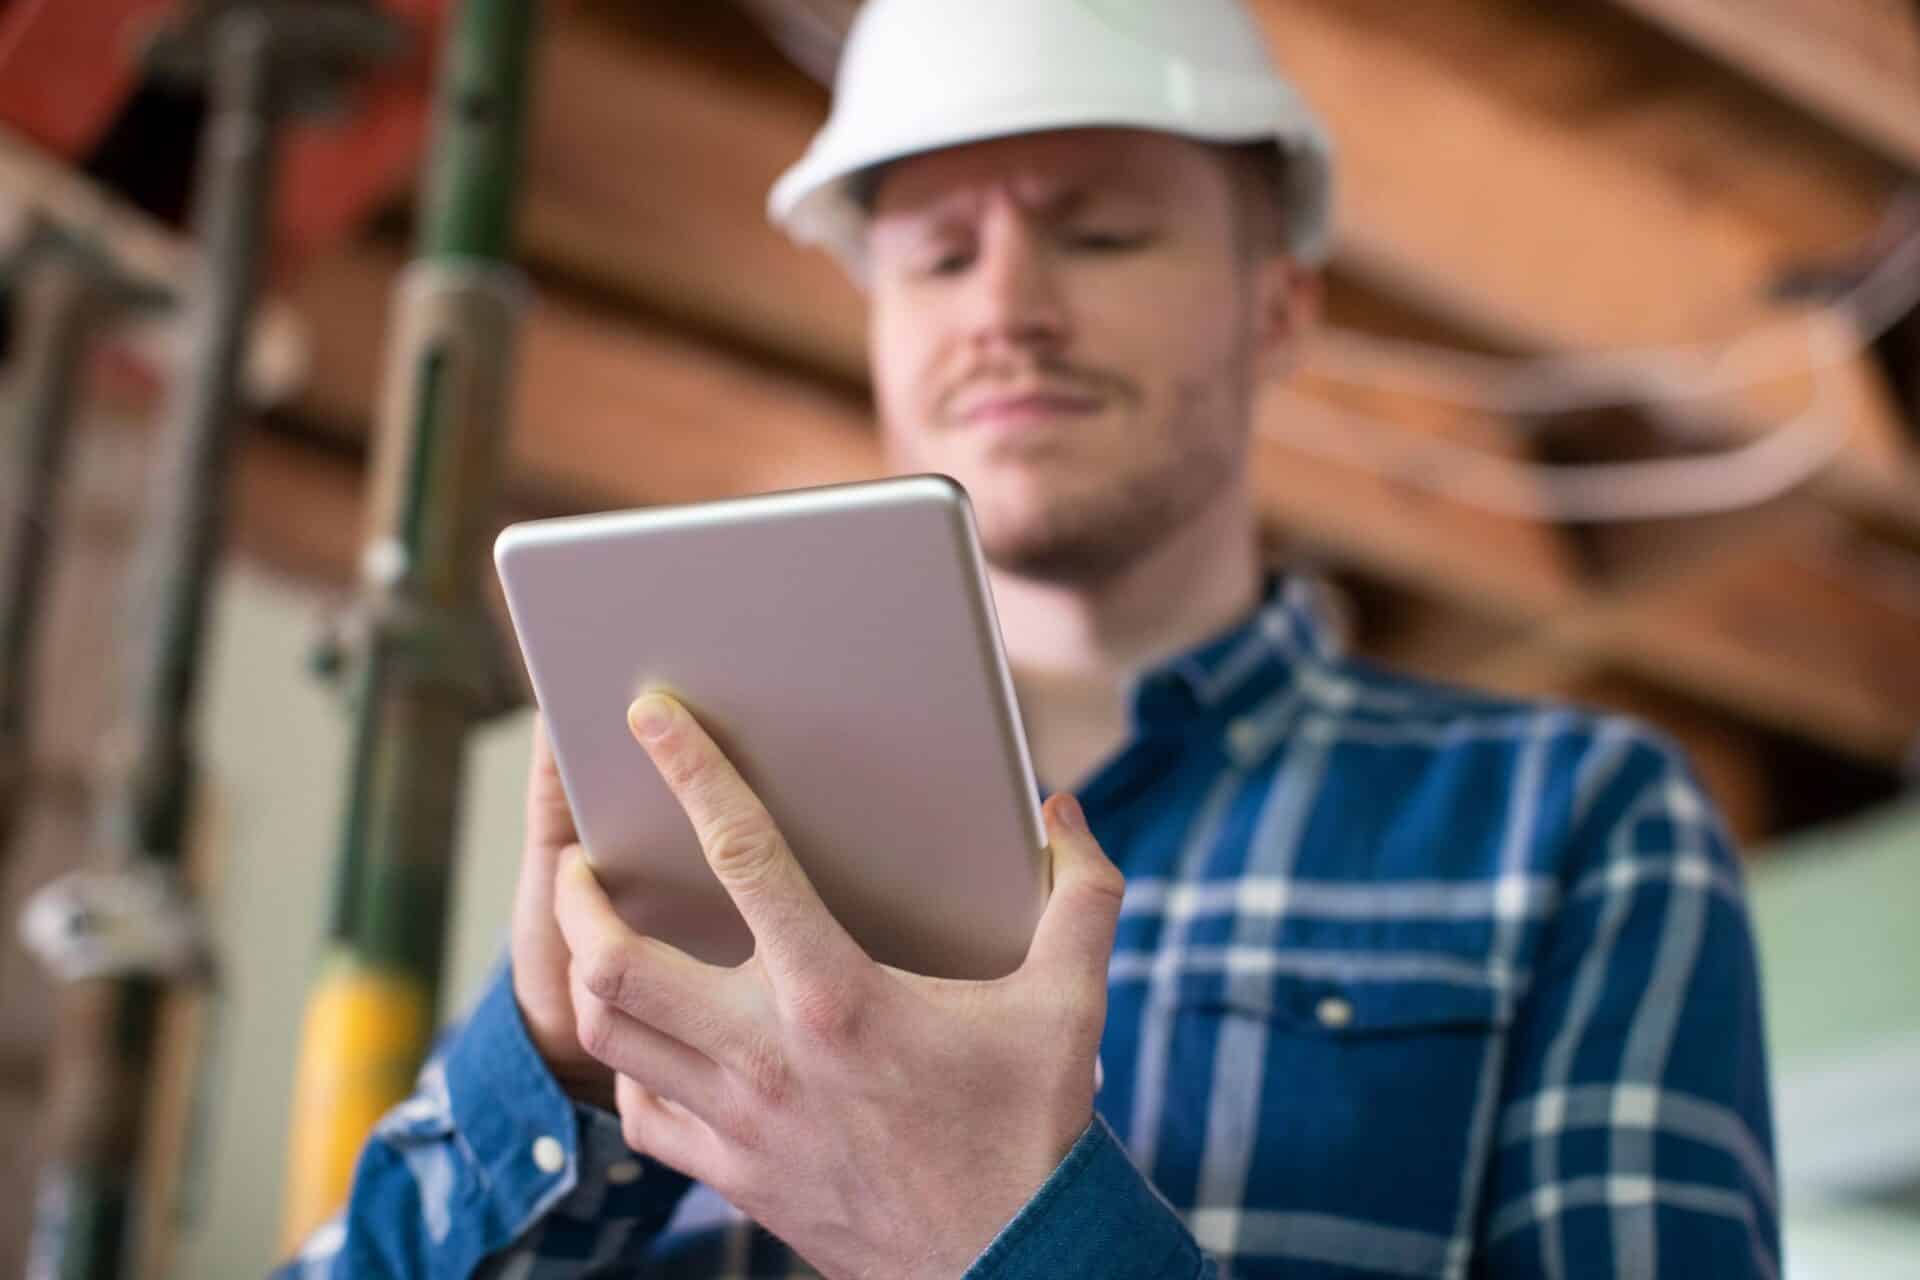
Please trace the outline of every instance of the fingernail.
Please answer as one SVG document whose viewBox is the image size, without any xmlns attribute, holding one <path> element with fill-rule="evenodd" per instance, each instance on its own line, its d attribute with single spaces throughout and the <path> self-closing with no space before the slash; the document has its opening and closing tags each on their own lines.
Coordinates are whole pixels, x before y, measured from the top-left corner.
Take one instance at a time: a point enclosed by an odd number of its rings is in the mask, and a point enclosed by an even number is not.
<svg viewBox="0 0 1920 1280">
<path fill-rule="evenodd" d="M 630 707 L 628 717 L 630 726 L 639 737 L 649 741 L 658 739 L 666 733 L 671 723 L 671 708 L 666 698 L 656 694 L 646 694 L 637 699 Z"/>
<path fill-rule="evenodd" d="M 1055 801 L 1055 815 L 1062 828 L 1071 832 L 1085 834 L 1090 831 L 1083 811 L 1076 798 L 1069 794 L 1061 793 Z"/>
</svg>

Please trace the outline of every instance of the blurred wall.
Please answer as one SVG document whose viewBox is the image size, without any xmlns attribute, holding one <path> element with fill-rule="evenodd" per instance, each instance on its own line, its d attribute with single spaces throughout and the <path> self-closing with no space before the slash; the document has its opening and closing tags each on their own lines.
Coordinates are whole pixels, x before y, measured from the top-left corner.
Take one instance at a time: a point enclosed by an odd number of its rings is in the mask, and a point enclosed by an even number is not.
<svg viewBox="0 0 1920 1280">
<path fill-rule="evenodd" d="M 202 732 L 211 802 L 219 816 L 219 882 L 214 906 L 226 977 L 204 1086 L 209 1092 L 200 1184 L 172 1273 L 197 1280 L 259 1277 L 274 1264 L 278 1248 L 288 1096 L 306 987 L 316 963 L 337 845 L 348 744 L 342 701 L 306 674 L 306 656 L 323 614 L 316 597 L 241 568 L 227 572 L 222 581 Z M 455 886 L 455 921 L 450 938 L 448 1008 L 463 1006 L 482 983 L 504 937 L 517 859 L 530 717 L 523 713 L 484 729 L 471 752 L 462 868 Z"/>
<path fill-rule="evenodd" d="M 1783 1187 L 1790 1219 L 1787 1274 L 1799 1280 L 1907 1280 L 1920 1273 L 1920 924 L 1920 802 L 1910 802 L 1894 812 L 1781 845 L 1752 875 L 1751 894 L 1767 989 Z"/>
</svg>

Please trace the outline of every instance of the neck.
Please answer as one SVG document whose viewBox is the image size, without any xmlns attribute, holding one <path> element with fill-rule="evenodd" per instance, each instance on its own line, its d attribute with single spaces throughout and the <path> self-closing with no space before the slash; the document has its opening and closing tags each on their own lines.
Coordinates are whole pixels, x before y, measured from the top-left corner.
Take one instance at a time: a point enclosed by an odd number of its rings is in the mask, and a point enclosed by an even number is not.
<svg viewBox="0 0 1920 1280">
<path fill-rule="evenodd" d="M 1124 741 L 1128 730 L 1126 687 L 1136 674 L 1220 632 L 1249 613 L 1259 601 L 1262 573 L 1251 505 L 1242 492 L 1232 500 L 1219 502 L 1150 553 L 1114 576 L 1092 583 L 1061 584 L 990 570 L 996 608 L 1035 763 L 1043 784 L 1070 786 Z"/>
<path fill-rule="evenodd" d="M 1009 661 L 1015 668 L 1051 675 L 1106 680 L 1116 684 L 1227 627 L 1248 613 L 1258 602 L 1263 576 L 1251 510 L 1243 494 L 1218 503 L 1148 554 L 1111 577 L 1092 583 L 1042 582 L 991 569 L 989 573 Z"/>
</svg>

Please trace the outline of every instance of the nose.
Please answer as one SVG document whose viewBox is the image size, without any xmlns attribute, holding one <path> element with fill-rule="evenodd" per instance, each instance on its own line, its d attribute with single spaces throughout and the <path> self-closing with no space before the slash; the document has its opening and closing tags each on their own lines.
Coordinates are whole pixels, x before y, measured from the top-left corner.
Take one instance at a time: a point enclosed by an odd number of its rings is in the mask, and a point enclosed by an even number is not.
<svg viewBox="0 0 1920 1280">
<path fill-rule="evenodd" d="M 1010 200 L 1000 200 L 987 213 L 981 231 L 977 266 L 972 278 L 972 341 L 985 355 L 1015 351 L 1031 354 L 1052 354 L 1065 347 L 1070 337 L 1069 315 L 1058 274 L 1043 235 L 1027 213 Z"/>
</svg>

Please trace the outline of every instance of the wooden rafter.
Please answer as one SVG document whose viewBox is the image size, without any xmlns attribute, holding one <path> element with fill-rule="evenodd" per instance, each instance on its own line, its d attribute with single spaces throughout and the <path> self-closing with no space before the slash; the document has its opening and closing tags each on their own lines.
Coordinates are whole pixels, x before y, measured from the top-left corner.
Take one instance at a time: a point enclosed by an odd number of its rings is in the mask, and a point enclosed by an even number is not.
<svg viewBox="0 0 1920 1280">
<path fill-rule="evenodd" d="M 690 47 L 683 34 L 570 9 L 553 14 L 543 40 L 520 240 L 534 262 L 623 297 L 664 318 L 728 335 L 739 344 L 858 385 L 865 377 L 863 309 L 855 289 L 824 255 L 797 252 L 765 219 L 766 193 L 779 173 L 800 154 L 828 107 L 825 92 L 785 63 L 718 38 Z M 725 22 L 730 7 L 715 5 L 706 22 Z"/>
<path fill-rule="evenodd" d="M 1907 169 L 1920 172 L 1920 10 L 1904 0 L 1615 0 L 1615 3 L 1708 52 L 1846 132 L 1879 149 Z"/>
<path fill-rule="evenodd" d="M 1556 687 L 1581 669 L 1614 668 L 1728 707 L 1748 718 L 1895 768 L 1910 760 L 1920 741 L 1920 673 L 1911 656 L 1920 650 L 1920 562 L 1867 542 L 1823 512 L 1803 508 L 1718 558 L 1615 601 L 1603 602 L 1543 623 L 1524 642 L 1447 673 L 1470 682 L 1519 691 Z"/>
<path fill-rule="evenodd" d="M 1747 332 L 1791 315 L 1767 300 L 1782 270 L 1869 237 L 1886 213 L 1898 175 L 1855 155 L 1754 137 L 1753 125 L 1681 86 L 1671 95 L 1650 93 L 1644 48 L 1595 37 L 1563 10 L 1496 0 L 1438 0 L 1417 7 L 1375 0 L 1261 0 L 1257 7 L 1284 64 L 1328 118 L 1343 156 L 1339 264 L 1472 330 L 1501 336 L 1513 349 L 1540 353 L 1697 343 Z M 1896 414 L 1876 372 L 1857 358 L 1836 372 L 1854 429 L 1848 463 L 1858 469 L 1907 471 Z M 1771 422 L 1790 392 L 1761 388 L 1714 407 L 1727 419 Z M 1688 151 L 1676 153 L 1666 135 L 1688 137 Z M 1726 186 L 1705 187 L 1702 172 Z"/>
<path fill-rule="evenodd" d="M 524 490 L 576 505 L 665 503 L 868 477 L 879 469 L 878 447 L 860 400 L 820 383 L 794 378 L 670 329 L 608 314 L 577 303 L 540 295 L 524 317 L 509 454 L 512 477 Z M 290 287 L 289 299 L 314 333 L 311 380 L 299 408 L 361 441 L 371 419 L 373 395 L 381 382 L 387 312 L 401 255 L 391 250 L 355 246 L 317 264 Z"/>
</svg>

